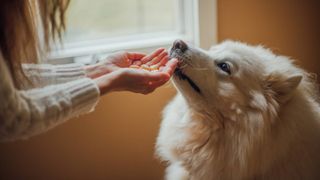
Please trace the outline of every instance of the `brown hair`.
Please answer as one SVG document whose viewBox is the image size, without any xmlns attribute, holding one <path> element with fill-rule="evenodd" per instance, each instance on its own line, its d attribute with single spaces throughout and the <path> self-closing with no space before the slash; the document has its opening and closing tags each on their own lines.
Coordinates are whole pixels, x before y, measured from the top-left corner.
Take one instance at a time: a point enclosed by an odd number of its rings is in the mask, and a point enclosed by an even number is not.
<svg viewBox="0 0 320 180">
<path fill-rule="evenodd" d="M 30 63 L 37 63 L 40 57 L 50 50 L 49 46 L 50 40 L 54 40 L 61 39 L 61 34 L 65 27 L 65 13 L 69 3 L 69 0 L 1 0 L 0 5 L 0 50 L 3 59 L 6 63 L 11 73 L 11 75 L 16 87 L 19 88 L 19 82 L 27 79 L 23 72 L 21 64 L 25 62 Z M 41 45 L 40 39 L 44 42 Z"/>
</svg>

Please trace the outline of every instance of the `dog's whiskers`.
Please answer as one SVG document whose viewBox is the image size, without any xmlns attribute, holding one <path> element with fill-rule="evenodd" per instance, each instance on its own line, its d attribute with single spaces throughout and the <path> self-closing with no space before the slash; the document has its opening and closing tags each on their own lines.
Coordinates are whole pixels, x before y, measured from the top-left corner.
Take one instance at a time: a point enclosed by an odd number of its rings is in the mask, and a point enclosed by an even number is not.
<svg viewBox="0 0 320 180">
<path fill-rule="evenodd" d="M 196 67 L 194 65 L 187 61 L 183 61 L 183 65 L 179 67 L 181 68 L 179 69 L 183 69 L 187 67 L 188 66 L 189 66 L 195 70 L 202 71 L 208 70 L 210 68 Z"/>
<path fill-rule="evenodd" d="M 191 58 L 188 56 L 184 54 L 177 52 L 171 57 L 174 57 L 180 59 L 181 59 L 181 64 L 179 68 L 182 70 L 183 69 L 187 67 L 188 66 L 189 66 L 195 70 L 201 71 L 205 71 L 209 69 L 210 68 L 197 67 L 193 64 L 191 62 Z"/>
</svg>

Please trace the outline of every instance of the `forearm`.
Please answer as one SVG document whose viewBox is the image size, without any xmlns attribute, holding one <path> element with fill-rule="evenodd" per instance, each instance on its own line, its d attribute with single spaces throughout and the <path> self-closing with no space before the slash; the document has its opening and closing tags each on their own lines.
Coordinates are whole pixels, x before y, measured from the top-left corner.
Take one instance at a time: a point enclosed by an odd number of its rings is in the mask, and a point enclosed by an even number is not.
<svg viewBox="0 0 320 180">
<path fill-rule="evenodd" d="M 95 106 L 99 97 L 99 91 L 94 81 L 87 78 L 83 78 L 78 80 L 58 85 L 49 86 L 42 88 L 25 91 L 17 91 L 12 89 L 8 95 L 1 94 L 1 99 L 4 99 L 4 106 L 0 106 L 0 141 L 6 141 L 29 138 L 34 135 L 42 133 L 62 123 L 71 118 L 81 114 L 90 112 Z"/>
<path fill-rule="evenodd" d="M 85 65 L 73 63 L 71 64 L 58 65 L 44 64 L 24 64 L 22 65 L 24 72 L 26 75 L 30 80 L 32 84 L 24 84 L 25 89 L 28 89 L 38 87 L 44 87 L 48 85 L 59 84 L 79 79 L 86 77 L 86 72 L 84 66 Z"/>
<path fill-rule="evenodd" d="M 94 79 L 102 76 L 111 72 L 112 72 L 112 70 L 109 64 L 109 67 L 108 64 L 102 62 L 98 62 L 98 63 L 90 65 L 84 66 L 83 68 L 85 72 L 86 76 L 92 79 Z"/>
</svg>

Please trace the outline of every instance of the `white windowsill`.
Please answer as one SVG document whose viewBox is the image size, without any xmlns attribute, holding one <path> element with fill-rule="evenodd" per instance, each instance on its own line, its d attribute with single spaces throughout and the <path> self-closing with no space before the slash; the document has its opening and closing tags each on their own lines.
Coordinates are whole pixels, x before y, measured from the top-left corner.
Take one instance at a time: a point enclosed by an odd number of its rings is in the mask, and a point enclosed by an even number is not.
<svg viewBox="0 0 320 180">
<path fill-rule="evenodd" d="M 93 42 L 88 42 L 87 41 L 88 45 L 76 46 L 69 46 L 59 50 L 55 50 L 50 54 L 49 59 L 61 59 L 73 57 L 90 55 L 94 54 L 109 53 L 120 50 L 138 51 L 145 51 L 150 48 L 157 47 L 166 47 L 171 45 L 174 40 L 179 39 L 183 39 L 187 41 L 192 41 L 192 39 L 183 35 L 177 35 L 158 36 L 154 36 L 153 38 L 145 38 L 141 35 L 131 39 L 129 38 L 125 41 L 115 41 L 113 42 L 109 40 L 98 42 L 97 41 Z"/>
</svg>

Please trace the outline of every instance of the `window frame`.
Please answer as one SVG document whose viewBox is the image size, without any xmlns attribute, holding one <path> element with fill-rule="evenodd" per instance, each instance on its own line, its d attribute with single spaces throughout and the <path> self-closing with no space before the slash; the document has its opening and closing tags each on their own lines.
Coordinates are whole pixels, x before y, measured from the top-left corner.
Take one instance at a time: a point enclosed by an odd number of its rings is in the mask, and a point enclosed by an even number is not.
<svg viewBox="0 0 320 180">
<path fill-rule="evenodd" d="M 217 42 L 216 33 L 217 35 L 216 16 L 216 0 L 176 0 L 178 10 L 176 15 L 180 19 L 177 31 L 168 33 L 164 32 L 158 33 L 147 33 L 135 35 L 112 38 L 77 43 L 73 43 L 68 45 L 60 46 L 59 45 L 54 48 L 49 55 L 48 62 L 53 64 L 78 62 L 86 64 L 90 64 L 95 62 L 97 56 L 103 56 L 119 50 L 132 51 L 149 52 L 155 48 L 160 47 L 164 47 L 169 48 L 174 40 L 178 39 L 182 39 L 202 48 L 207 48 L 211 45 Z"/>
</svg>

